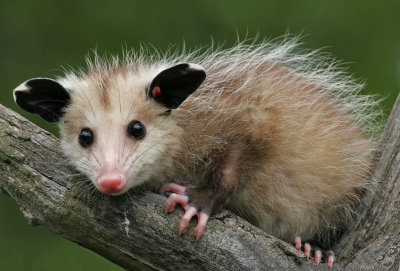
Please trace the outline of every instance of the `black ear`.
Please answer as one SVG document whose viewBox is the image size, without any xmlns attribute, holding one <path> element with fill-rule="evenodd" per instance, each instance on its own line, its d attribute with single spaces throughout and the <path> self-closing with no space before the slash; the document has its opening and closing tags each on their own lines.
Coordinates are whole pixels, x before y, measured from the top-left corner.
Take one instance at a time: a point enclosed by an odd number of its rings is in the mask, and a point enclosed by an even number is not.
<svg viewBox="0 0 400 271">
<path fill-rule="evenodd" d="M 57 82 L 51 79 L 43 78 L 34 78 L 23 83 L 15 89 L 13 93 L 15 102 L 23 109 L 28 112 L 40 115 L 44 120 L 51 122 L 57 122 L 63 114 L 62 109 L 67 106 L 70 100 L 70 95 L 66 89 Z"/>
<path fill-rule="evenodd" d="M 157 75 L 153 80 L 147 92 L 148 97 L 154 98 L 158 102 L 170 109 L 175 109 L 191 94 L 199 87 L 204 80 L 206 76 L 204 69 L 201 66 L 194 64 L 183 63 L 164 70 Z"/>
</svg>

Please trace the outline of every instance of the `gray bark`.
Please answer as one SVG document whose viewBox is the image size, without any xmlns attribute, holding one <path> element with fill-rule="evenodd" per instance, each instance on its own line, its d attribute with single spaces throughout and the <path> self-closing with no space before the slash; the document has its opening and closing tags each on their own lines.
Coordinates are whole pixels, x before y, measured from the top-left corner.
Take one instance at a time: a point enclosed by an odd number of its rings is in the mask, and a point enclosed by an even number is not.
<svg viewBox="0 0 400 271">
<path fill-rule="evenodd" d="M 117 197 L 106 197 L 94 192 L 83 182 L 84 176 L 80 175 L 69 166 L 59 150 L 58 141 L 54 136 L 34 125 L 14 112 L 0 105 L 0 189 L 14 198 L 31 225 L 44 224 L 53 231 L 85 247 L 94 251 L 128 270 L 327 270 L 325 265 L 315 265 L 311 260 L 307 260 L 290 245 L 269 235 L 228 211 L 224 210 L 211 217 L 204 235 L 196 242 L 193 233 L 195 221 L 183 236 L 178 235 L 178 223 L 183 213 L 180 209 L 167 216 L 164 212 L 166 197 L 149 191 L 139 190 L 132 191 L 129 195 Z M 380 181 L 376 191 L 376 196 L 365 204 L 365 211 L 359 222 L 349 231 L 337 248 L 339 252 L 335 270 L 364 270 L 362 266 L 382 270 L 397 270 L 399 259 L 399 242 L 400 182 L 395 183 L 399 177 L 400 121 L 398 100 L 380 145 L 374 178 Z"/>
<path fill-rule="evenodd" d="M 345 263 L 348 270 L 400 270 L 399 266 L 400 260 L 400 148 L 400 94 L 393 108 L 387 124 L 380 141 L 375 159 L 375 169 L 372 177 L 377 185 L 373 189 L 373 193 L 371 199 L 364 204 L 363 212 L 359 217 L 358 221 L 337 246 L 336 250 L 340 260 Z"/>
</svg>

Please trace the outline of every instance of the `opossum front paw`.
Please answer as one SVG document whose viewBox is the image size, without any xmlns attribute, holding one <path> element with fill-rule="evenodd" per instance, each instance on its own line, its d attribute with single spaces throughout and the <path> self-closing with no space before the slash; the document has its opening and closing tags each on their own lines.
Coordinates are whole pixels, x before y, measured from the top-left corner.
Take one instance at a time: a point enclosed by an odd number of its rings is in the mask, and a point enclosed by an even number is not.
<svg viewBox="0 0 400 271">
<path fill-rule="evenodd" d="M 162 185 L 160 189 L 160 193 L 168 192 L 172 192 L 167 200 L 165 212 L 168 213 L 173 211 L 177 203 L 184 207 L 185 213 L 181 220 L 179 224 L 179 235 L 184 234 L 186 231 L 191 219 L 195 216 L 199 217 L 198 218 L 198 223 L 195 229 L 194 234 L 197 241 L 205 231 L 206 226 L 210 213 L 211 212 L 207 211 L 199 206 L 195 206 L 194 202 L 190 201 L 187 191 L 188 187 L 186 187 L 173 183 L 167 183 Z"/>
<path fill-rule="evenodd" d="M 327 266 L 331 269 L 333 265 L 335 258 L 333 251 L 328 251 L 322 250 L 318 248 L 313 247 L 313 249 L 309 243 L 304 243 L 304 245 L 302 244 L 301 237 L 297 236 L 294 241 L 296 249 L 298 250 L 302 250 L 307 259 L 311 257 L 314 257 L 314 261 L 317 265 L 318 264 L 322 262 L 326 262 Z"/>
</svg>

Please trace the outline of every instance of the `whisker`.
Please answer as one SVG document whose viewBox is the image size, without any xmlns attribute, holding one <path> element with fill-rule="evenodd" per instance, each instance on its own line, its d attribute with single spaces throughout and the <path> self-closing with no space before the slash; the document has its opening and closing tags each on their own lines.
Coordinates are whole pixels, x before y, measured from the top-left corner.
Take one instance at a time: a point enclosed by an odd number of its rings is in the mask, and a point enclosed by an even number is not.
<svg viewBox="0 0 400 271">
<path fill-rule="evenodd" d="M 82 93 L 85 97 L 87 101 L 88 102 L 91 109 L 93 115 L 96 120 L 96 116 L 94 110 L 90 101 L 85 92 L 86 91 L 82 91 L 79 93 Z"/>
<path fill-rule="evenodd" d="M 119 103 L 120 117 L 121 122 L 122 120 L 122 109 L 121 100 L 120 89 L 118 86 L 118 97 Z M 121 143 L 122 142 L 118 141 L 118 153 L 119 155 L 121 152 L 120 153 L 121 148 Z M 119 163 L 120 156 L 118 155 L 118 161 Z"/>
<path fill-rule="evenodd" d="M 86 158 L 87 161 L 91 161 L 90 160 L 87 155 L 86 155 L 80 150 L 71 143 L 68 139 L 64 138 L 65 142 L 66 142 L 76 150 L 85 158 Z M 96 169 L 89 163 L 86 164 L 86 165 L 93 169 Z M 100 166 L 100 163 L 99 164 Z"/>
<path fill-rule="evenodd" d="M 130 152 L 129 152 L 124 161 L 124 164 L 126 164 L 129 158 L 130 156 L 131 158 L 132 153 L 138 149 L 140 143 L 138 142 L 135 143 L 137 144 L 132 145 Z M 153 127 L 151 127 L 151 128 L 147 130 L 147 132 L 148 134 L 152 132 L 151 131 L 155 128 Z"/>
</svg>

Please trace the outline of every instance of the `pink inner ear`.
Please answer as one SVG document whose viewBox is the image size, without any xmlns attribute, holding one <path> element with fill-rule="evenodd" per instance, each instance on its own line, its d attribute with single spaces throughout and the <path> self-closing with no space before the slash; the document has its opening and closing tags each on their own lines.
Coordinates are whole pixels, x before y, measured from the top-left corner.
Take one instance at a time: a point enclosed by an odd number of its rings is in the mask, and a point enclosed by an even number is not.
<svg viewBox="0 0 400 271">
<path fill-rule="evenodd" d="M 154 97 L 158 97 L 157 96 L 161 95 L 161 90 L 159 86 L 157 85 L 153 88 L 152 92 L 152 96 Z"/>
</svg>

